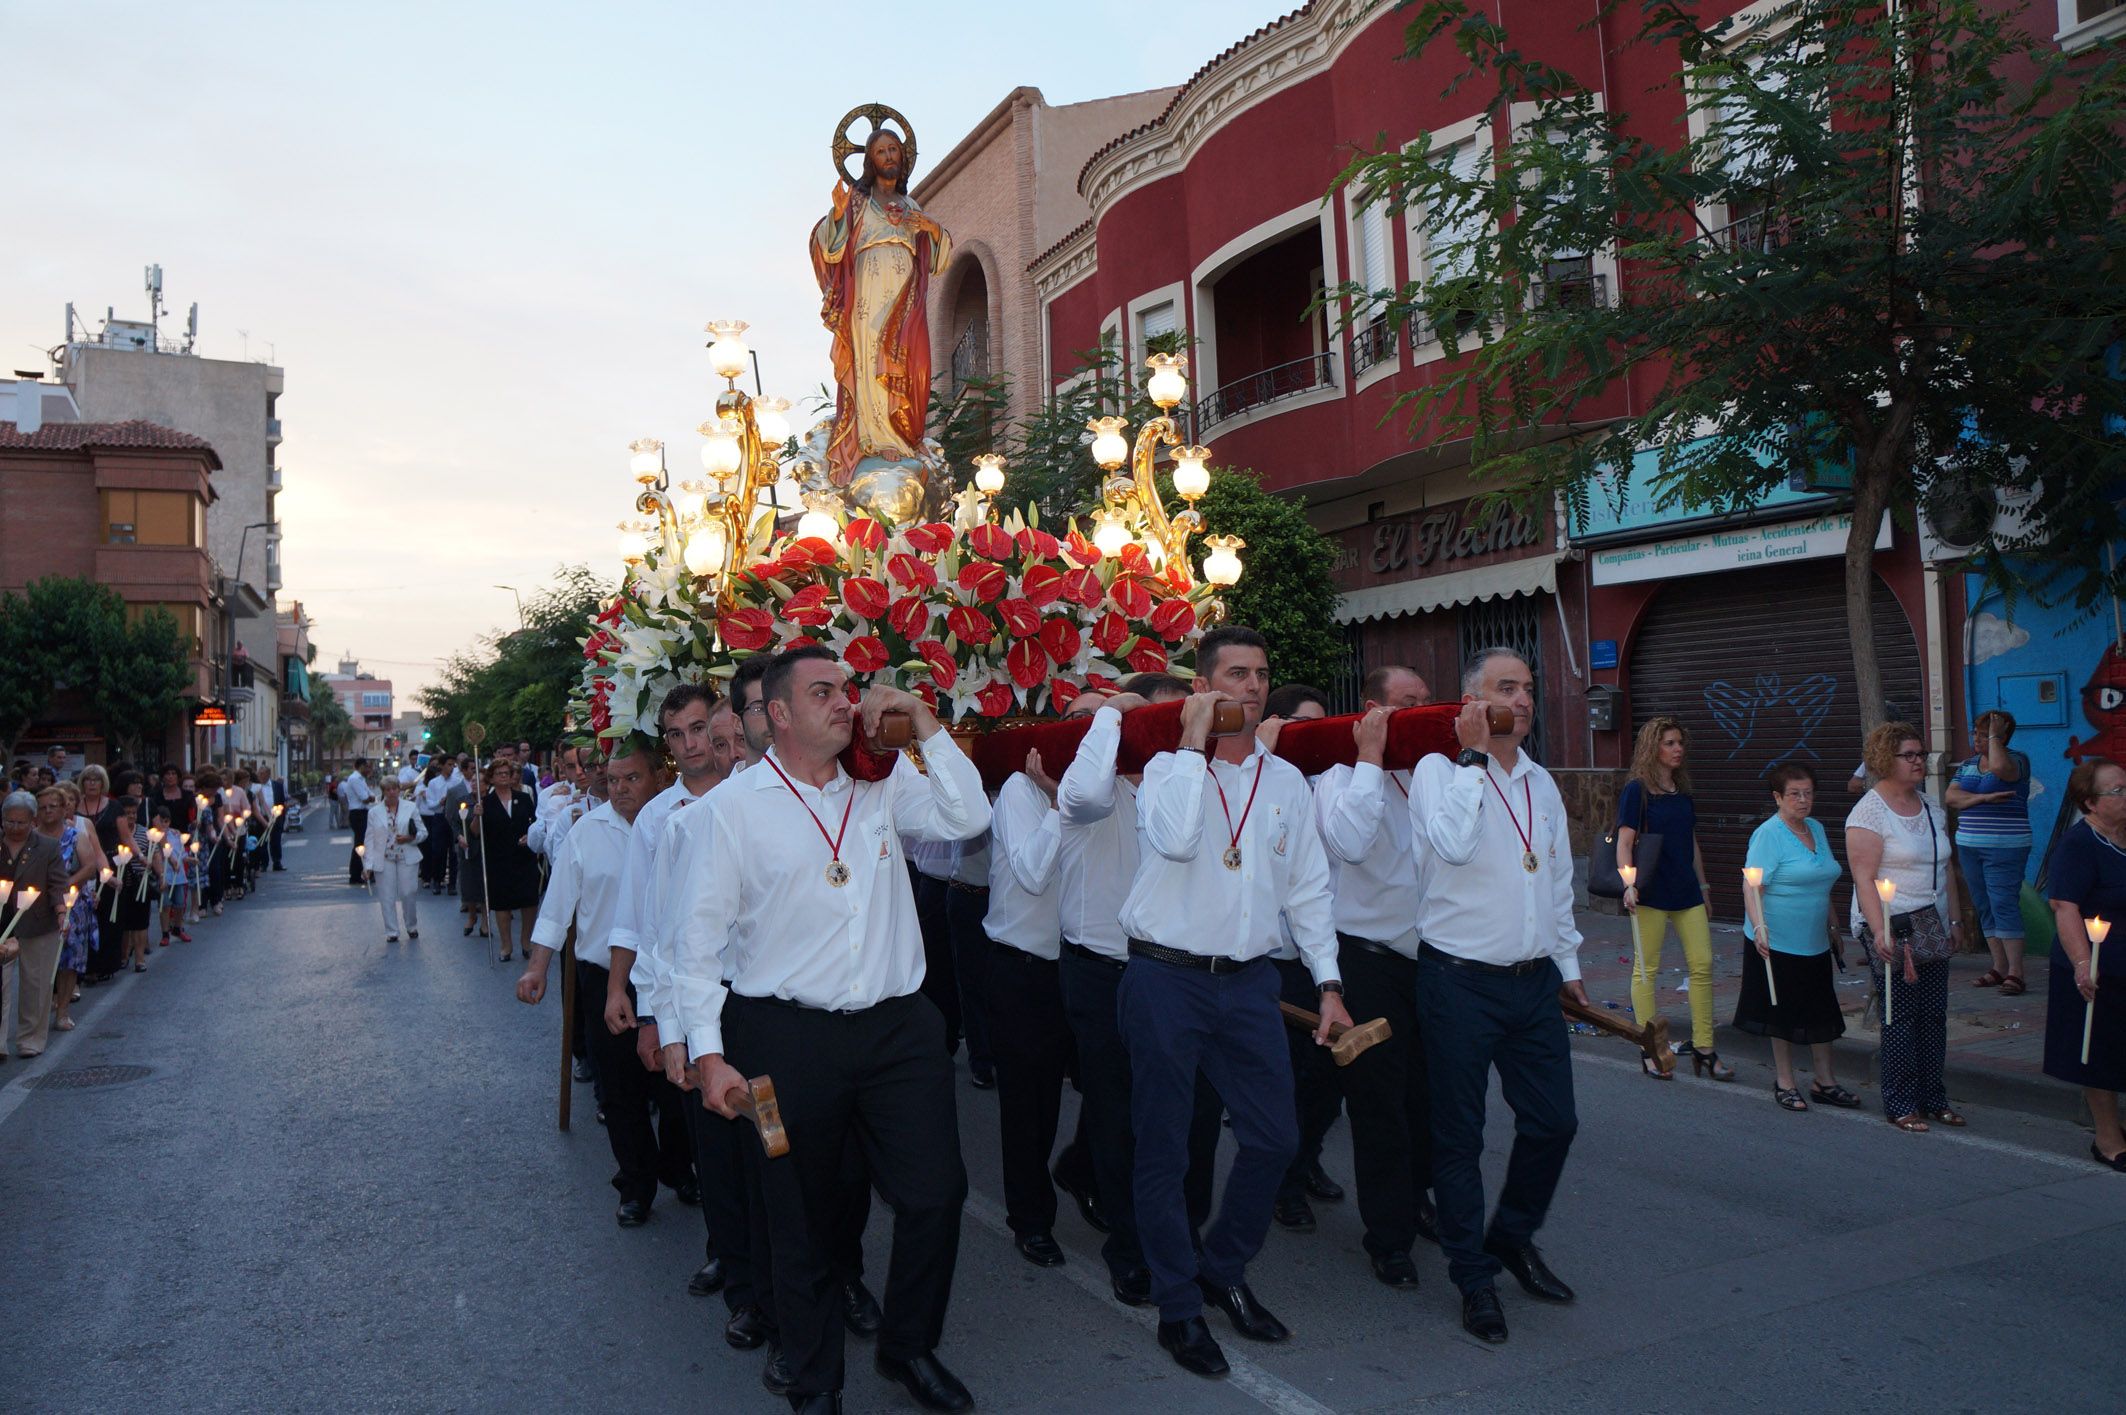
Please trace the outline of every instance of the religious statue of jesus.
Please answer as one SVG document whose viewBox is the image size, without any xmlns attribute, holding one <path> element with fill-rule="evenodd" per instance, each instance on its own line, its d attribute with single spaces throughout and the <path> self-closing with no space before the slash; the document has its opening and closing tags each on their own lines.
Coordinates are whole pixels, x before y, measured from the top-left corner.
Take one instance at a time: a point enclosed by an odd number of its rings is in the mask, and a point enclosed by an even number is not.
<svg viewBox="0 0 2126 1415">
<path fill-rule="evenodd" d="M 822 320 L 832 335 L 832 363 L 838 392 L 834 425 L 826 456 L 827 479 L 836 487 L 848 487 L 861 461 L 875 457 L 894 464 L 914 464 L 922 460 L 932 368 L 926 299 L 931 278 L 942 273 L 952 252 L 948 234 L 906 193 L 914 156 L 912 135 L 901 118 L 902 135 L 876 125 L 863 146 L 862 174 L 851 184 L 845 170 L 833 193 L 831 212 L 817 224 L 811 238 L 812 263 L 822 292 Z M 844 119 L 843 135 L 856 115 L 900 117 L 874 104 Z"/>
</svg>

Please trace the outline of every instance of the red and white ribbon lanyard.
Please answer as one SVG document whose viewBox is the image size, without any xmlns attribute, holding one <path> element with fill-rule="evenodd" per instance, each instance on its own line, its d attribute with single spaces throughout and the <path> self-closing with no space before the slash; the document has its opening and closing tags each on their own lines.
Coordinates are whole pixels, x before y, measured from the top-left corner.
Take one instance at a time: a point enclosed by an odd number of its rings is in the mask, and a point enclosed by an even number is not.
<svg viewBox="0 0 2126 1415">
<path fill-rule="evenodd" d="M 1221 807 L 1230 831 L 1229 845 L 1223 856 L 1223 862 L 1228 869 L 1239 869 L 1242 862 L 1242 853 L 1238 845 L 1259 787 L 1262 773 L 1268 756 L 1258 750 L 1256 771 L 1249 795 L 1238 824 L 1234 824 L 1223 788 L 1213 768 L 1207 767 L 1221 800 Z"/>
<path fill-rule="evenodd" d="M 1508 800 L 1487 767 L 1485 771 L 1486 779 L 1501 801 L 1517 834 L 1524 846 L 1522 861 L 1524 869 L 1532 874 L 1538 870 L 1539 863 L 1532 844 L 1532 833 L 1534 821 L 1532 802 L 1532 780 L 1524 778 L 1525 805 L 1528 817 L 1528 827 L 1524 830 L 1520 821 L 1514 814 Z"/>
<path fill-rule="evenodd" d="M 852 783 L 839 830 L 830 837 L 821 818 L 796 790 L 794 784 L 773 757 L 763 757 L 793 796 L 812 818 L 824 841 L 829 844 L 831 859 L 825 873 L 828 883 L 837 888 L 844 887 L 850 878 L 849 868 L 840 857 L 841 846 L 849 823 L 856 792 Z"/>
</svg>

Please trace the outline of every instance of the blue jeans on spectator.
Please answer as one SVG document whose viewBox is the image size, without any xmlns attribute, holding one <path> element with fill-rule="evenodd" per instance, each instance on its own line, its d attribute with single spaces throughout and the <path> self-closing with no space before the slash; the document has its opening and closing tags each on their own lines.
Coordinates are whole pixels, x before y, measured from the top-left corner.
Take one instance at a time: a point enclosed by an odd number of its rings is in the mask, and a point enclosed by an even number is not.
<svg viewBox="0 0 2126 1415">
<path fill-rule="evenodd" d="M 1956 855 L 1962 863 L 1984 938 L 2023 940 L 2025 932 L 2021 910 L 2021 890 L 2031 849 L 2027 846 L 1993 847 L 1957 846 Z"/>
</svg>

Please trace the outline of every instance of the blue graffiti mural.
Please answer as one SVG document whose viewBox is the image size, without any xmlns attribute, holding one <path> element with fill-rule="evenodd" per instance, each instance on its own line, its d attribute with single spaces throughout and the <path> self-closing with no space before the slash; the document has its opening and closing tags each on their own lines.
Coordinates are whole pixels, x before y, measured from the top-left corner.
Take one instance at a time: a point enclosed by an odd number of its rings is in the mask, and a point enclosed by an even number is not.
<svg viewBox="0 0 2126 1415">
<path fill-rule="evenodd" d="M 1777 674 L 1762 674 L 1742 687 L 1725 681 L 1710 683 L 1704 690 L 1704 702 L 1716 725 L 1730 741 L 1729 761 L 1755 745 L 1761 731 L 1773 753 L 1765 765 L 1767 770 L 1799 757 L 1821 760 L 1811 740 L 1830 708 L 1839 683 L 1833 675 L 1811 674 L 1789 685 Z"/>
</svg>

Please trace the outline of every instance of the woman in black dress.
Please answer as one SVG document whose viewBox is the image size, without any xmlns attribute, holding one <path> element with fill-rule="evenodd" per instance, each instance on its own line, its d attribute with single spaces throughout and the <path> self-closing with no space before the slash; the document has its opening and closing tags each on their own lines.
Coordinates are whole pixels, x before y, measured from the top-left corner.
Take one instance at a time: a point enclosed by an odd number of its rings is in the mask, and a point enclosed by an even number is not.
<svg viewBox="0 0 2126 1415">
<path fill-rule="evenodd" d="M 515 764 L 498 760 L 489 769 L 491 788 L 483 799 L 482 834 L 489 907 L 494 916 L 504 962 L 513 957 L 513 918 L 521 913 L 527 949 L 536 918 L 539 887 L 538 860 L 526 837 L 537 815 L 533 797 L 518 788 Z"/>
<path fill-rule="evenodd" d="M 2094 1120 L 2093 1158 L 2115 1170 L 2126 1173 L 2126 1133 L 2122 1133 L 2116 1093 L 2126 1087 L 2126 935 L 2112 934 L 2097 949 L 2095 977 L 2091 968 L 2091 920 L 2101 919 L 2114 926 L 2126 917 L 2126 769 L 2102 757 L 2079 764 L 2069 779 L 2068 805 L 2082 816 L 2060 839 L 2050 862 L 2048 891 L 2057 929 L 2050 962 L 2044 1072 L 2081 1087 Z M 2085 1023 L 2089 1024 L 2088 1060 L 2081 1060 Z"/>
</svg>

